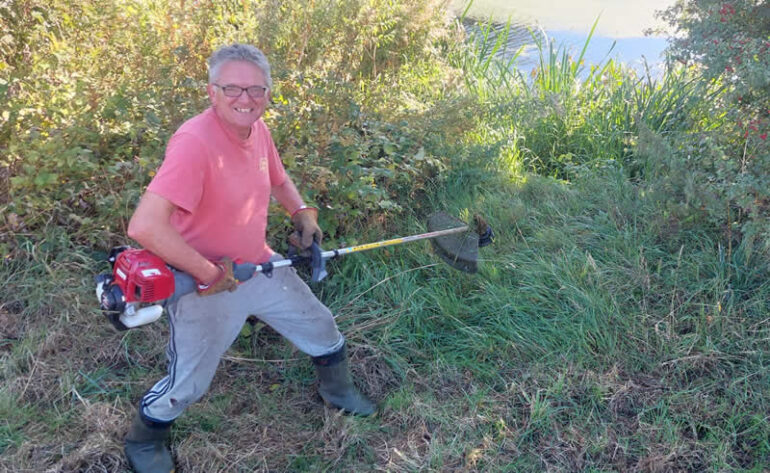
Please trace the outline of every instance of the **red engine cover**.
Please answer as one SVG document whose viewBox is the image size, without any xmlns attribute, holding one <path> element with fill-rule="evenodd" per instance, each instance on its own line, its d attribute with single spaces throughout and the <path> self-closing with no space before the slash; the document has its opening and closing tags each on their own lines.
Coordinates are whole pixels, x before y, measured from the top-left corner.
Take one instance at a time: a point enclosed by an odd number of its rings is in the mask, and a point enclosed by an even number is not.
<svg viewBox="0 0 770 473">
<path fill-rule="evenodd" d="M 163 300 L 172 296 L 174 292 L 174 276 L 161 258 L 144 249 L 127 249 L 118 255 L 115 262 L 113 272 L 115 283 L 121 287 L 127 303 L 132 302 L 154 302 Z"/>
</svg>

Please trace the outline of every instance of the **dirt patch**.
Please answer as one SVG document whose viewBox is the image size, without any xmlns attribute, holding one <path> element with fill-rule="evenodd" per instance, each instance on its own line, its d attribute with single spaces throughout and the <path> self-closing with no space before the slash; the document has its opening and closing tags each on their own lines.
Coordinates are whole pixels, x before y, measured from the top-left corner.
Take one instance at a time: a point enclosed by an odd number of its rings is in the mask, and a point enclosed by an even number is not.
<svg viewBox="0 0 770 473">
<path fill-rule="evenodd" d="M 104 403 L 88 403 L 85 407 L 76 426 L 85 434 L 73 445 L 69 443 L 68 450 L 61 459 L 53 466 L 45 470 L 48 473 L 65 473 L 76 472 L 80 473 L 113 472 L 121 471 L 124 466 L 124 461 L 122 449 L 122 438 L 127 428 L 126 415 L 112 406 Z"/>
<path fill-rule="evenodd" d="M 684 444 L 676 447 L 661 445 L 653 446 L 652 451 L 647 455 L 639 459 L 636 465 L 629 469 L 628 472 L 639 473 L 699 473 L 707 470 L 708 466 L 705 453 L 697 450 L 691 445 Z"/>
<path fill-rule="evenodd" d="M 662 395 L 664 391 L 663 385 L 656 379 L 650 376 L 640 375 L 636 375 L 623 383 L 612 395 L 609 400 L 609 408 L 613 416 L 613 420 L 619 425 L 622 426 L 625 433 L 631 433 L 637 429 L 639 420 L 638 415 L 642 408 L 656 403 Z"/>
<path fill-rule="evenodd" d="M 401 384 L 401 379 L 391 368 L 385 361 L 384 355 L 380 354 L 371 347 L 367 345 L 348 346 L 348 354 L 351 372 L 356 383 L 364 392 L 375 400 L 379 400 L 383 398 L 390 392 L 397 390 Z"/>
</svg>

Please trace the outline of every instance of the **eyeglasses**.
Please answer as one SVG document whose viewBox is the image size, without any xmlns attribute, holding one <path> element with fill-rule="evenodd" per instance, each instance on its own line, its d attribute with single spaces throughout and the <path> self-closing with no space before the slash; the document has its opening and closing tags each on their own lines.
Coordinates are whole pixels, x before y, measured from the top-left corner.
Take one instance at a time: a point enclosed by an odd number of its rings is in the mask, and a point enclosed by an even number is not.
<svg viewBox="0 0 770 473">
<path fill-rule="evenodd" d="M 221 89 L 225 96 L 233 98 L 240 97 L 245 90 L 252 99 L 264 98 L 269 87 L 261 86 L 252 86 L 245 88 L 234 85 L 227 85 L 223 86 L 214 83 L 212 85 Z"/>
</svg>

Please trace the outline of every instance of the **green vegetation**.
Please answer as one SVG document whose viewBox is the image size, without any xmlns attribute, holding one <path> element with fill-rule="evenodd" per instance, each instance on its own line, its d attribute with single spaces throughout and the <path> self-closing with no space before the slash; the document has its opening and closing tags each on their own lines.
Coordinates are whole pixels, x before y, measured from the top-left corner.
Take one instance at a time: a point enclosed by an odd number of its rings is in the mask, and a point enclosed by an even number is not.
<svg viewBox="0 0 770 473">
<path fill-rule="evenodd" d="M 711 117 L 721 118 L 701 124 L 696 130 L 719 129 L 719 133 L 702 133 L 694 135 L 688 146 L 702 155 L 701 161 L 689 171 L 710 179 L 708 203 L 704 203 L 711 215 L 723 215 L 726 207 L 731 213 L 727 223 L 731 232 L 736 224 L 747 240 L 758 243 L 767 249 L 770 223 L 767 218 L 770 198 L 767 187 L 767 177 L 770 170 L 770 158 L 768 138 L 770 131 L 770 6 L 762 0 L 740 0 L 727 2 L 716 0 L 685 0 L 660 13 L 676 33 L 670 47 L 672 58 L 684 64 L 700 64 L 704 80 L 720 88 L 720 94 L 710 110 Z M 713 207 L 714 202 L 723 208 L 719 209 Z"/>
<path fill-rule="evenodd" d="M 288 169 L 309 199 L 319 204 L 329 247 L 424 231 L 423 217 L 432 210 L 484 215 L 496 231 L 496 244 L 483 249 L 479 274 L 466 276 L 440 263 L 422 242 L 353 256 L 330 264 L 331 277 L 316 289 L 348 337 L 355 373 L 363 389 L 382 404 L 379 416 L 365 419 L 340 416 L 317 400 L 310 361 L 264 325 L 247 325 L 224 359 L 208 395 L 181 418 L 173 432 L 173 451 L 181 472 L 322 471 L 762 471 L 770 464 L 768 222 L 766 111 L 754 109 L 751 126 L 734 120 L 744 107 L 733 98 L 739 83 L 691 66 L 672 66 L 661 80 L 639 77 L 612 61 L 588 69 L 557 46 L 542 43 L 536 70 L 518 72 L 493 54 L 501 45 L 488 29 L 469 39 L 436 3 L 418 1 L 263 2 L 257 0 L 202 2 L 20 0 L 0 3 L 0 96 L 0 282 L 0 471 L 126 472 L 121 444 L 134 404 L 164 371 L 167 327 L 163 321 L 118 335 L 99 313 L 92 292 L 92 275 L 106 268 L 101 259 L 112 244 L 126 243 L 125 224 L 163 154 L 166 139 L 180 123 L 204 107 L 205 58 L 218 44 L 246 40 L 264 49 L 274 64 L 275 91 L 268 121 Z M 289 220 L 276 209 L 270 225 L 273 246 L 284 250 Z"/>
</svg>

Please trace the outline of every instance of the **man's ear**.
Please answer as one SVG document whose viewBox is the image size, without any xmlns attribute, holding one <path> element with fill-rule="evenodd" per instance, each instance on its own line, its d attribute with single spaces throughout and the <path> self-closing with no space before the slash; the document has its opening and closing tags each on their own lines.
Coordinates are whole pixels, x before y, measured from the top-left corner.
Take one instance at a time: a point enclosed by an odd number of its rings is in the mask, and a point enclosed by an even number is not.
<svg viewBox="0 0 770 473">
<path fill-rule="evenodd" d="M 206 89 L 209 99 L 213 106 L 214 102 L 216 91 L 215 87 L 211 84 L 207 84 Z"/>
</svg>

